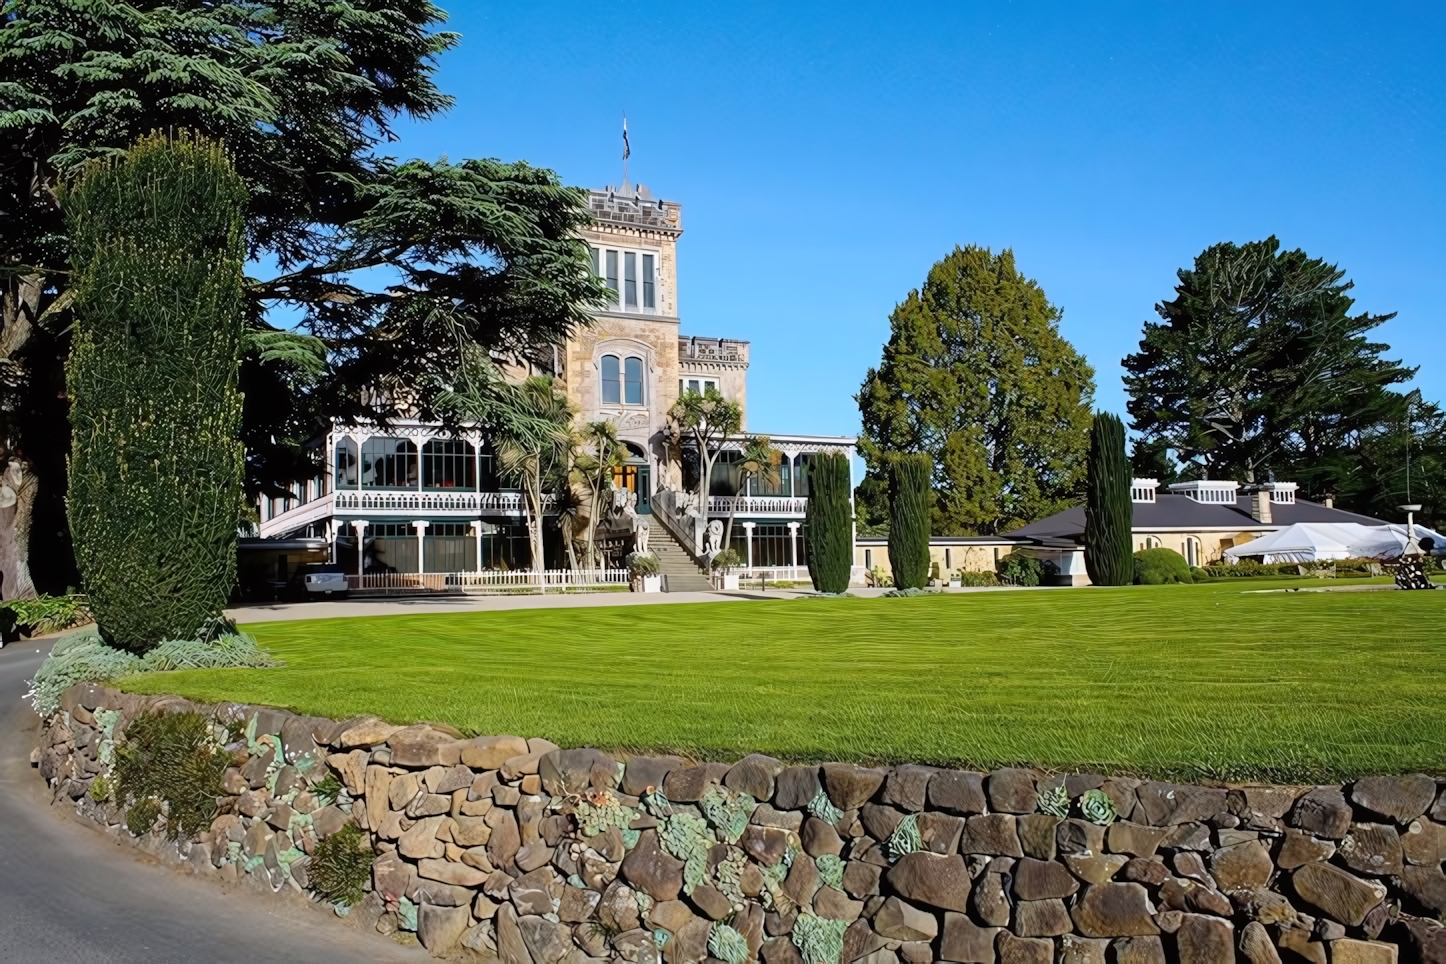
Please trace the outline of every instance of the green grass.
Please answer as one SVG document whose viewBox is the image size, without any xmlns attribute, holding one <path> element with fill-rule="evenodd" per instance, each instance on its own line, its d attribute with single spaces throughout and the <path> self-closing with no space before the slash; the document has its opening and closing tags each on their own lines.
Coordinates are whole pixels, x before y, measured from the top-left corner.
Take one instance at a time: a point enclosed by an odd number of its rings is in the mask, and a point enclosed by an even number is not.
<svg viewBox="0 0 1446 964">
<path fill-rule="evenodd" d="M 393 616 L 256 624 L 247 629 L 289 665 L 284 669 L 187 671 L 132 678 L 127 687 L 206 700 L 268 703 L 335 718 L 368 711 L 398 722 L 445 721 L 472 733 L 506 732 L 610 749 L 674 750 L 720 760 L 757 750 L 792 760 L 916 761 L 984 767 L 1028 764 L 1185 778 L 1315 780 L 1382 772 L 1446 771 L 1446 638 L 1442 632 L 1446 593 L 1261 593 L 1238 584 L 941 595 L 904 599 L 833 599 Z"/>
</svg>

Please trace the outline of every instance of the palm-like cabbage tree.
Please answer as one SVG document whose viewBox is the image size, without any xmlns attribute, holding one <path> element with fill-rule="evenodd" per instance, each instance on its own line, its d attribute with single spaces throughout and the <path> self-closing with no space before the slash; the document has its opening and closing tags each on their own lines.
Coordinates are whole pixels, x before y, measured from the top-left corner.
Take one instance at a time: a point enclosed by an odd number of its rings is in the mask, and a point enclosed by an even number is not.
<svg viewBox="0 0 1446 964">
<path fill-rule="evenodd" d="M 740 481 L 739 496 L 747 494 L 749 481 L 756 477 L 773 484 L 777 482 L 781 460 L 781 453 L 772 447 L 770 439 L 766 436 L 747 436 L 744 441 L 742 451 L 742 459 L 738 466 Z M 736 514 L 737 501 L 732 504 L 725 530 L 723 547 L 731 547 L 732 530 Z"/>
<path fill-rule="evenodd" d="M 596 532 L 612 483 L 613 470 L 622 464 L 624 449 L 617 436 L 615 424 L 607 421 L 595 421 L 587 424 L 578 435 L 580 450 L 575 454 L 572 475 L 585 491 L 588 511 L 584 529 L 585 537 L 584 562 L 590 568 L 600 568 L 596 545 Z"/>
</svg>

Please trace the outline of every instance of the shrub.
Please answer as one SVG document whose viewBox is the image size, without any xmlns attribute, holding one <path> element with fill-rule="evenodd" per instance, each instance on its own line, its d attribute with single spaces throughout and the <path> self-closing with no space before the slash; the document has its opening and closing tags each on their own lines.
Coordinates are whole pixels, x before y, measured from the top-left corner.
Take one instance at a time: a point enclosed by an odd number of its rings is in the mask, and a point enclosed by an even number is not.
<svg viewBox="0 0 1446 964">
<path fill-rule="evenodd" d="M 108 682 L 130 674 L 188 668 L 261 668 L 281 665 L 270 654 L 259 648 L 254 639 L 243 633 L 231 632 L 212 640 L 164 641 L 143 657 L 106 645 L 95 627 L 89 627 L 58 640 L 32 680 L 26 696 L 37 713 L 44 715 L 54 712 L 59 708 L 61 694 L 72 685 L 82 682 Z"/>
<path fill-rule="evenodd" d="M 157 713 L 139 715 L 127 725 L 125 738 L 116 744 L 113 783 L 117 803 L 128 806 L 127 826 L 136 836 L 146 832 L 163 812 L 169 837 L 190 836 L 207 828 L 217 812 L 217 798 L 223 793 L 222 779 L 231 759 L 213 735 L 214 721 L 200 713 Z"/>
<path fill-rule="evenodd" d="M 1192 582 L 1197 583 L 1203 583 L 1209 579 L 1209 575 L 1204 568 L 1197 567 L 1190 567 L 1189 570 Z"/>
<path fill-rule="evenodd" d="M 851 471 L 848 458 L 843 452 L 834 450 L 816 453 L 808 464 L 809 493 L 806 511 L 807 553 L 808 568 L 815 590 L 827 593 L 842 593 L 848 589 L 853 561 L 853 522 L 850 509 Z"/>
<path fill-rule="evenodd" d="M 328 902 L 350 906 L 361 902 L 364 896 L 364 888 L 369 878 L 375 855 L 366 834 L 353 823 L 348 822 L 335 832 L 317 843 L 307 870 L 308 883 L 317 895 Z"/>
<path fill-rule="evenodd" d="M 239 439 L 242 400 L 237 386 L 244 319 L 242 210 L 246 191 L 219 143 L 155 135 L 141 141 L 122 158 L 95 162 L 62 200 L 76 271 L 73 340 L 67 371 L 73 437 L 68 504 L 77 563 L 102 634 L 119 647 L 140 654 L 166 638 L 187 638 L 224 608 L 235 580 L 237 529 L 242 510 L 243 449 Z"/>
<path fill-rule="evenodd" d="M 1058 575 L 1058 568 L 1054 563 L 1021 553 L 1014 552 L 1000 559 L 996 565 L 998 581 L 1010 585 L 1033 587 L 1040 585 L 1043 580 Z"/>
<path fill-rule="evenodd" d="M 28 635 L 43 635 L 70 628 L 91 618 L 85 595 L 72 594 L 61 596 L 42 595 L 35 599 L 10 601 L 0 604 L 0 609 L 8 610 L 13 613 L 15 625 L 23 628 Z"/>
<path fill-rule="evenodd" d="M 1206 567 L 1207 574 L 1213 578 L 1244 578 L 1286 575 L 1297 575 L 1299 567 L 1297 563 L 1280 563 L 1264 564 L 1249 558 L 1243 558 L 1233 564 L 1219 562 Z"/>
<path fill-rule="evenodd" d="M 1131 493 L 1132 471 L 1125 454 L 1125 432 L 1121 420 L 1113 414 L 1097 413 L 1092 426 L 1087 464 L 1087 484 L 1084 537 L 1086 565 L 1092 584 L 1104 586 L 1128 585 L 1132 579 L 1131 548 L 1133 509 Z"/>
<path fill-rule="evenodd" d="M 634 578 L 660 574 L 660 561 L 654 554 L 648 553 L 631 552 L 625 559 L 625 564 L 630 576 Z"/>
<path fill-rule="evenodd" d="M 999 586 L 999 580 L 995 573 L 961 570 L 956 574 L 962 587 L 978 587 Z"/>
<path fill-rule="evenodd" d="M 923 453 L 892 453 L 889 460 L 890 474 L 889 498 L 890 506 L 890 526 L 888 540 L 888 553 L 895 584 L 900 589 L 924 587 L 929 577 L 929 547 L 932 492 L 930 483 L 933 466 L 930 456 Z"/>
<path fill-rule="evenodd" d="M 742 566 L 743 561 L 737 550 L 730 547 L 719 552 L 712 559 L 710 564 L 712 568 L 724 571 Z"/>
<path fill-rule="evenodd" d="M 1134 580 L 1135 584 L 1152 585 L 1183 583 L 1187 584 L 1193 581 L 1188 563 L 1180 553 L 1164 547 L 1156 547 L 1134 553 Z"/>
</svg>

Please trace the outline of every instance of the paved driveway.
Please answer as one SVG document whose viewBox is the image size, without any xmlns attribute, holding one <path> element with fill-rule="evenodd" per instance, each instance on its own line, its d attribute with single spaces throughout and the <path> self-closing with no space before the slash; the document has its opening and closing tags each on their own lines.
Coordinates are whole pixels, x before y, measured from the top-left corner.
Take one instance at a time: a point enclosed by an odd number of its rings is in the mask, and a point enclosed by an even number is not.
<svg viewBox="0 0 1446 964">
<path fill-rule="evenodd" d="M 365 935 L 315 908 L 237 890 L 228 894 L 221 886 L 157 864 L 68 817 L 63 807 L 48 807 L 48 794 L 28 759 L 40 721 L 20 698 L 49 644 L 21 642 L 0 648 L 0 962 L 102 964 L 190 964 L 194 962 L 325 964 L 332 962 L 419 962 L 430 959 L 420 948 L 404 948 L 376 935 Z"/>
</svg>

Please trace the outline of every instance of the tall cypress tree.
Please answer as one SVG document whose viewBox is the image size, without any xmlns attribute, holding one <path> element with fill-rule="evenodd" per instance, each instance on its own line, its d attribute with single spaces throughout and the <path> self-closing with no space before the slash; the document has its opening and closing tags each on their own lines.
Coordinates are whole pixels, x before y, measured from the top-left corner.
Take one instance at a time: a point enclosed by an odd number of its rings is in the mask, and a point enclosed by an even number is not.
<svg viewBox="0 0 1446 964">
<path fill-rule="evenodd" d="M 242 508 L 243 450 L 239 438 L 242 399 L 237 387 L 244 309 L 242 287 L 244 186 L 219 144 L 207 140 L 152 135 L 117 160 L 93 164 L 63 199 L 76 264 L 75 328 L 67 375 L 74 427 L 69 490 L 70 521 L 81 575 L 101 632 L 114 644 L 139 653 L 167 638 L 192 638 L 206 621 L 220 614 L 235 582 L 237 528 Z"/>
<path fill-rule="evenodd" d="M 816 590 L 828 593 L 842 593 L 848 588 L 853 558 L 853 521 L 850 509 L 851 472 L 848 458 L 844 453 L 835 451 L 817 453 L 808 464 L 809 493 L 806 512 L 807 552 L 808 569 Z"/>
<path fill-rule="evenodd" d="M 1087 464 L 1086 516 L 1084 537 L 1086 567 L 1093 584 L 1104 586 L 1130 585 L 1133 581 L 1132 532 L 1133 503 L 1131 495 L 1132 467 L 1126 456 L 1124 428 L 1120 417 L 1107 413 L 1096 413 L 1091 430 Z"/>
<path fill-rule="evenodd" d="M 896 588 L 921 588 L 926 585 L 929 575 L 929 544 L 931 525 L 932 496 L 931 481 L 933 463 L 929 455 L 922 453 L 897 453 L 890 456 L 890 527 L 888 539 L 888 554 Z"/>
</svg>

